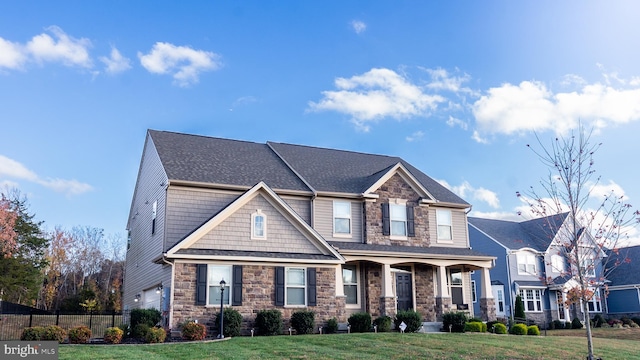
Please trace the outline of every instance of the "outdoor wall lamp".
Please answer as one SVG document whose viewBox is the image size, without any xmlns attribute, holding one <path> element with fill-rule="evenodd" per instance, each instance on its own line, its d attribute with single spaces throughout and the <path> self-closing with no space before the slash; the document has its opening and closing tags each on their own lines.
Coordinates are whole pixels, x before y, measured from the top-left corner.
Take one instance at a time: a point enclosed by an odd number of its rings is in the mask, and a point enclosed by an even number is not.
<svg viewBox="0 0 640 360">
<path fill-rule="evenodd" d="M 157 286 L 156 290 L 156 294 L 160 294 L 163 288 L 163 287 L 164 286 L 161 285 Z"/>
<path fill-rule="evenodd" d="M 140 294 L 136 294 L 135 297 L 134 302 L 138 302 L 140 300 L 141 296 Z"/>
<path fill-rule="evenodd" d="M 223 340 L 224 336 L 223 332 L 224 326 L 223 328 L 224 316 L 224 291 L 226 283 L 223 278 L 220 282 L 220 293 L 221 297 L 220 308 L 220 328 L 218 338 Z"/>
</svg>

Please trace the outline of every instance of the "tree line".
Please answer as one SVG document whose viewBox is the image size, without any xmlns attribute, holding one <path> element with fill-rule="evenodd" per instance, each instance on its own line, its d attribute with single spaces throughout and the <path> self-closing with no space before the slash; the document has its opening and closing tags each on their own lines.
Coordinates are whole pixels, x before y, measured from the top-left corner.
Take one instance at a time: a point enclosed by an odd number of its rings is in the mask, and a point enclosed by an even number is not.
<svg viewBox="0 0 640 360">
<path fill-rule="evenodd" d="M 22 195 L 17 189 L 0 191 L 0 300 L 34 307 L 45 310 L 78 311 L 108 311 L 112 310 L 120 311 L 122 306 L 121 297 L 124 268 L 124 239 L 117 235 L 105 236 L 103 229 L 89 226 L 76 226 L 70 229 L 56 228 L 52 230 L 45 229 L 43 221 L 36 220 L 35 214 L 30 211 L 26 196 Z"/>
</svg>

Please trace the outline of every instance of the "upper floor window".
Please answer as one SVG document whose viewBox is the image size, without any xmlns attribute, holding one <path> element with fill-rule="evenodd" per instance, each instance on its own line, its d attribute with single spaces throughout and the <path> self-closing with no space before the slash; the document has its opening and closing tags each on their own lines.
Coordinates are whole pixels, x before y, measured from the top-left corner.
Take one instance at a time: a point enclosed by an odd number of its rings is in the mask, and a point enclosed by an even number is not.
<svg viewBox="0 0 640 360">
<path fill-rule="evenodd" d="M 157 208 L 157 201 L 154 201 L 152 205 L 152 234 L 155 234 L 156 226 Z"/>
<path fill-rule="evenodd" d="M 306 305 L 306 268 L 285 268 L 285 305 L 302 306 Z"/>
<path fill-rule="evenodd" d="M 436 209 L 437 233 L 437 240 L 452 240 L 452 215 L 450 210 Z"/>
<path fill-rule="evenodd" d="M 251 239 L 262 239 L 266 238 L 267 234 L 266 221 L 266 216 L 261 210 L 257 210 L 256 212 L 252 214 L 251 219 L 252 226 L 251 229 Z"/>
<path fill-rule="evenodd" d="M 390 228 L 391 236 L 407 236 L 407 215 L 406 206 L 403 204 L 390 204 Z"/>
<path fill-rule="evenodd" d="M 594 259 L 590 257 L 586 257 L 588 258 L 583 258 L 581 261 L 581 266 L 583 270 L 583 274 L 588 277 L 595 277 L 595 269 L 596 265 Z"/>
<path fill-rule="evenodd" d="M 523 302 L 525 312 L 538 312 L 542 311 L 542 301 L 541 290 L 537 289 L 520 289 L 519 293 Z"/>
<path fill-rule="evenodd" d="M 555 254 L 551 256 L 551 262 L 552 270 L 553 272 L 562 273 L 566 270 L 564 257 L 563 257 L 559 255 Z"/>
<path fill-rule="evenodd" d="M 517 253 L 517 259 L 518 273 L 524 275 L 537 275 L 536 257 L 534 254 L 528 253 Z"/>
<path fill-rule="evenodd" d="M 346 305 L 358 305 L 358 278 L 357 269 L 356 265 L 343 265 L 343 279 L 344 293 L 346 297 Z"/>
<path fill-rule="evenodd" d="M 228 266 L 208 265 L 208 274 L 207 278 L 208 284 L 208 299 L 207 304 L 212 305 L 219 305 L 221 302 L 221 295 L 220 282 L 224 279 L 226 283 L 224 289 L 222 302 L 225 306 L 230 304 L 231 296 L 232 276 L 231 278 L 232 267 Z"/>
<path fill-rule="evenodd" d="M 351 203 L 346 201 L 334 201 L 333 204 L 334 233 L 340 235 L 351 235 Z"/>
</svg>

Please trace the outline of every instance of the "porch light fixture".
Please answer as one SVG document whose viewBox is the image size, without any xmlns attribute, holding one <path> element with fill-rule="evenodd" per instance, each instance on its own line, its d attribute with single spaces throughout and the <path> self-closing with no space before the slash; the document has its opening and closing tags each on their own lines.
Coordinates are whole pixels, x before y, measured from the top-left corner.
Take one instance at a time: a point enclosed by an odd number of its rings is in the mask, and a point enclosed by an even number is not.
<svg viewBox="0 0 640 360">
<path fill-rule="evenodd" d="M 156 290 L 156 294 L 160 294 L 163 288 L 163 287 L 164 286 L 161 285 L 157 286 Z"/>
<path fill-rule="evenodd" d="M 224 290 L 226 283 L 223 278 L 220 282 L 220 293 L 221 297 L 220 308 L 220 328 L 219 332 L 218 339 L 223 339 L 224 337 L 223 331 L 224 327 L 223 328 L 224 316 L 224 302 L 223 304 L 224 298 Z"/>
<path fill-rule="evenodd" d="M 141 296 L 139 293 L 135 295 L 134 303 L 135 302 L 139 302 L 139 301 L 141 297 Z"/>
</svg>

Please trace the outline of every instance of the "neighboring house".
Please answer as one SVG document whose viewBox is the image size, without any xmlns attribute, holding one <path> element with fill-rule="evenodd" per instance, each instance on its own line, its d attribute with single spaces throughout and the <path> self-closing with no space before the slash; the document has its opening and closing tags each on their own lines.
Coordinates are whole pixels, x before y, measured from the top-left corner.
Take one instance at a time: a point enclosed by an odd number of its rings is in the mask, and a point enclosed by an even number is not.
<svg viewBox="0 0 640 360">
<path fill-rule="evenodd" d="M 382 315 L 394 316 L 398 310 L 418 310 L 426 322 L 439 321 L 444 312 L 454 309 L 469 309 L 472 299 L 470 271 L 481 275 L 479 302 L 484 306 L 474 315 L 494 319 L 489 270 L 495 258 L 469 248 L 466 213 L 470 205 L 401 158 L 271 142 L 265 144 L 160 131 L 148 130 L 127 226 L 129 235 L 123 300 L 125 309 L 154 307 L 163 310 L 166 326 L 172 327 L 188 319 L 209 323 L 220 310 L 220 303 L 238 310 L 243 315 L 245 332 L 252 327 L 257 312 L 266 309 L 279 309 L 287 321 L 295 310 L 308 309 L 316 312 L 316 322 L 321 324 L 334 317 L 343 324 L 353 312 L 366 311 L 374 317 Z M 223 278 L 227 282 L 221 299 L 220 283 Z"/>
<path fill-rule="evenodd" d="M 508 221 L 468 217 L 470 243 L 474 249 L 497 257 L 495 268 L 491 269 L 492 289 L 496 307 L 496 317 L 507 318 L 513 316 L 516 295 L 521 295 L 527 319 L 532 320 L 539 324 L 547 324 L 554 320 L 571 321 L 575 316 L 583 320 L 583 315 L 579 305 L 566 306 L 569 290 L 578 284 L 571 276 L 571 262 L 567 258 L 562 244 L 568 231 L 573 226 L 567 213 L 520 222 Z M 601 292 L 596 280 L 596 274 L 601 274 L 601 260 L 603 255 L 593 238 L 585 232 L 579 230 L 579 238 L 584 251 L 583 261 L 589 277 L 594 280 L 594 289 L 595 295 L 589 303 L 590 313 L 599 313 L 603 312 Z M 476 281 L 475 274 L 472 281 Z"/>
<path fill-rule="evenodd" d="M 607 268 L 611 270 L 607 274 L 608 285 L 607 288 L 608 294 L 605 298 L 606 305 L 605 308 L 608 314 L 618 317 L 640 317 L 640 246 L 632 246 L 634 247 L 622 248 L 615 252 L 608 251 L 609 258 L 607 262 Z"/>
</svg>

